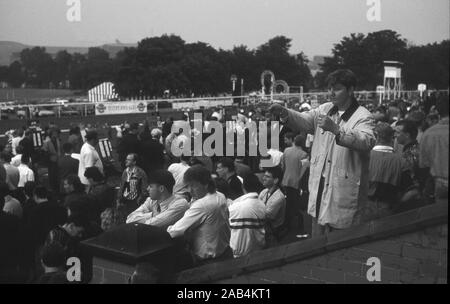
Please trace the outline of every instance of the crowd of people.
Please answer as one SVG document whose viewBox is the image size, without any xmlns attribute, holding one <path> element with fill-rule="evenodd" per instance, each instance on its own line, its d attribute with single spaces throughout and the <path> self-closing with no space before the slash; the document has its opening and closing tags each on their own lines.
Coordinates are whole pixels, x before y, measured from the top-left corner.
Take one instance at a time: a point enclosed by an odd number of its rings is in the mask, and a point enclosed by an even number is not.
<svg viewBox="0 0 450 304">
<path fill-rule="evenodd" d="M 437 202 L 448 201 L 448 95 L 440 95 L 434 103 L 393 101 L 381 106 L 359 105 L 353 94 L 357 79 L 351 71 L 339 70 L 328 76 L 331 99 L 315 108 L 301 106 L 293 109 L 285 107 L 282 102 L 275 102 L 266 110 L 257 109 L 252 116 L 238 113 L 233 133 L 243 132 L 247 138 L 244 156 L 176 156 L 173 149 L 193 144 L 194 130 L 187 134 L 170 118 L 155 127 L 147 122 L 126 124 L 116 132 L 114 149 L 121 172 L 117 179 L 111 179 L 105 168 L 105 160 L 98 147 L 99 135 L 96 130 L 75 127 L 70 130 L 68 139 L 64 142 L 56 125 L 45 127 L 42 145 L 36 146 L 34 127 L 14 131 L 11 141 L 0 150 L 0 190 L 0 282 L 65 283 L 66 257 L 79 256 L 82 266 L 82 282 L 88 283 L 92 277 L 92 262 L 88 254 L 79 247 L 80 242 L 123 223 L 138 223 L 160 227 L 175 239 L 185 239 L 185 250 L 180 253 L 180 269 L 243 256 L 268 247 L 353 227 L 363 222 Z M 267 155 L 249 156 L 249 146 L 253 143 L 245 129 L 246 122 L 252 120 L 279 121 L 278 147 L 269 145 Z M 226 116 L 221 111 L 214 109 L 201 123 L 216 121 L 225 125 Z"/>
</svg>

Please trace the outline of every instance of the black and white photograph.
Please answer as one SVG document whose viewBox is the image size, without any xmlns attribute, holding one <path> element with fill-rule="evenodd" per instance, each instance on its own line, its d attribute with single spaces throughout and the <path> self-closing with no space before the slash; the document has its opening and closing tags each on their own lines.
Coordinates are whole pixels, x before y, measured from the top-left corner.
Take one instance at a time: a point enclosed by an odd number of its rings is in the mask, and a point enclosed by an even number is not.
<svg viewBox="0 0 450 304">
<path fill-rule="evenodd" d="M 280 302 L 285 290 L 299 284 L 447 284 L 449 117 L 450 0 L 17 0 L 0 0 L 0 284 L 109 284 L 131 284 L 166 285 L 165 300 L 180 303 L 252 301 L 257 303 Z"/>
</svg>

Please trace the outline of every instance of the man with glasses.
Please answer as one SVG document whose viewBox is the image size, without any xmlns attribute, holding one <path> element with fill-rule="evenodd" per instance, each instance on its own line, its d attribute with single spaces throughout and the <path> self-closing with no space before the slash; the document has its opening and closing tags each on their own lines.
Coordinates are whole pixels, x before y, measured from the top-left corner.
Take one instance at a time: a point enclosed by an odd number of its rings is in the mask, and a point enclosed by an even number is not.
<svg viewBox="0 0 450 304">
<path fill-rule="evenodd" d="M 354 90 L 356 86 L 356 76 L 349 70 L 337 70 L 328 76 L 327 81 L 330 91 L 331 102 L 327 102 L 310 111 L 301 113 L 286 108 L 278 104 L 273 104 L 270 108 L 271 113 L 295 131 L 303 131 L 309 134 L 314 134 L 314 142 L 311 153 L 311 162 L 309 184 L 310 194 L 309 198 L 308 213 L 315 218 L 313 222 L 313 236 L 327 233 L 335 229 L 345 229 L 359 224 L 366 205 L 368 186 L 368 172 L 370 152 L 375 143 L 375 139 L 373 131 L 374 125 L 372 114 L 358 103 L 354 96 Z"/>
</svg>

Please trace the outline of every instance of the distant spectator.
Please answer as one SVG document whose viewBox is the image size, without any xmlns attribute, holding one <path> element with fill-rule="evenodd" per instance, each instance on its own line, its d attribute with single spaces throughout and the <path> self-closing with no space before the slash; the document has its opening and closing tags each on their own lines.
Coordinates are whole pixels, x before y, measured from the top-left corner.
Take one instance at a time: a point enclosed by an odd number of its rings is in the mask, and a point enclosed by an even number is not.
<svg viewBox="0 0 450 304">
<path fill-rule="evenodd" d="M 19 145 L 19 146 L 16 147 L 16 154 L 15 156 L 11 158 L 11 162 L 10 162 L 13 166 L 18 167 L 20 165 L 23 151 L 23 147 Z"/>
<path fill-rule="evenodd" d="M 188 194 L 189 190 L 187 185 L 184 181 L 184 174 L 189 168 L 190 167 L 188 163 L 189 163 L 190 157 L 188 156 L 181 155 L 180 158 L 180 162 L 171 164 L 168 168 L 168 170 L 173 176 L 175 180 L 175 185 L 173 191 L 174 194 L 183 195 L 186 197 L 189 197 L 185 194 Z"/>
<path fill-rule="evenodd" d="M 50 128 L 46 137 L 43 143 L 42 150 L 46 151 L 48 155 L 49 159 L 48 165 L 48 176 L 51 189 L 55 192 L 58 192 L 60 184 L 58 178 L 58 160 L 62 153 L 62 148 L 61 143 L 59 137 L 59 130 L 55 128 Z"/>
<path fill-rule="evenodd" d="M 117 148 L 117 152 L 119 156 L 119 161 L 123 168 L 124 167 L 125 167 L 126 158 L 130 153 L 134 153 L 138 154 L 139 152 L 139 148 L 140 144 L 138 138 L 138 132 L 139 124 L 137 123 L 132 123 L 128 132 L 128 134 L 124 135 L 119 144 Z"/>
<path fill-rule="evenodd" d="M 62 181 L 69 175 L 76 175 L 78 172 L 79 164 L 79 160 L 73 158 L 71 155 L 73 151 L 73 145 L 67 142 L 63 144 L 63 147 L 64 155 L 59 158 L 58 163 L 58 176 L 60 180 L 60 187 L 59 189 L 60 193 L 63 193 L 63 185 Z"/>
<path fill-rule="evenodd" d="M 224 179 L 228 182 L 230 191 L 230 198 L 233 200 L 243 195 L 242 183 L 239 179 L 235 171 L 235 167 L 234 162 L 231 158 L 224 157 L 219 160 L 217 164 L 217 168 L 216 171 L 219 177 Z"/>
<path fill-rule="evenodd" d="M 144 201 L 146 196 L 146 191 L 148 184 L 148 179 L 146 174 L 144 170 L 137 166 L 137 154 L 133 153 L 127 155 L 125 162 L 126 169 L 123 172 L 121 179 L 120 187 L 119 198 L 121 204 L 125 205 L 128 214 L 132 212 L 138 208 Z"/>
<path fill-rule="evenodd" d="M 6 172 L 6 182 L 10 190 L 15 190 L 18 186 L 18 185 L 20 178 L 20 173 L 17 167 L 11 164 L 11 157 L 9 153 L 5 152 L 1 152 L 0 155 L 0 159 L 3 163 L 3 167 L 5 168 Z"/>
<path fill-rule="evenodd" d="M 73 127 L 69 130 L 69 132 L 68 143 L 72 145 L 72 149 L 74 153 L 80 153 L 81 145 L 83 141 L 81 138 L 80 128 L 77 126 Z"/>
<path fill-rule="evenodd" d="M 85 177 L 88 179 L 89 183 L 88 191 L 87 192 L 89 197 L 91 197 L 95 206 L 94 208 L 95 216 L 95 221 L 100 222 L 100 214 L 106 209 L 114 206 L 115 192 L 114 188 L 106 183 L 105 177 L 103 175 L 97 167 L 88 167 L 85 172 Z"/>
<path fill-rule="evenodd" d="M 22 153 L 27 156 L 33 161 L 35 158 L 35 150 L 33 142 L 33 133 L 31 129 L 27 129 L 29 130 L 26 130 L 23 138 L 19 143 L 19 145 L 23 147 L 23 151 Z"/>
<path fill-rule="evenodd" d="M 5 183 L 0 183 L 0 199 L 4 200 L 4 204 L 3 211 L 10 214 L 15 216 L 19 219 L 23 219 L 23 209 L 20 202 L 16 199 L 14 198 L 10 195 L 10 191 L 8 187 Z"/>
<path fill-rule="evenodd" d="M 85 185 L 89 184 L 87 180 L 84 175 L 86 168 L 95 166 L 99 168 L 99 169 L 103 174 L 103 165 L 99 155 L 95 148 L 98 143 L 98 135 L 96 131 L 88 131 L 85 137 L 86 141 L 83 145 L 80 152 L 80 156 L 78 172 L 78 176 L 81 182 Z"/>
<path fill-rule="evenodd" d="M 20 175 L 20 177 L 18 185 L 19 189 L 24 187 L 26 182 L 33 181 L 35 180 L 34 172 L 31 170 L 29 166 L 30 162 L 30 158 L 26 155 L 22 155 L 21 162 L 21 163 L 18 167 Z"/>
<path fill-rule="evenodd" d="M 299 230 L 304 231 L 302 211 L 306 214 L 307 206 L 300 206 L 301 201 L 300 190 L 301 180 L 306 171 L 308 160 L 308 155 L 304 150 L 306 136 L 302 135 L 297 135 L 294 142 L 294 146 L 287 147 L 284 152 L 280 162 L 283 172 L 282 186 L 284 187 L 286 195 L 286 205 L 285 224 L 288 229 L 292 230 L 294 227 L 293 220 L 297 217 L 301 226 Z"/>
<path fill-rule="evenodd" d="M 13 135 L 12 142 L 11 140 L 12 153 L 14 156 L 18 154 L 16 149 L 19 145 L 20 141 L 23 139 L 24 131 L 21 127 L 20 129 L 14 130 Z"/>
</svg>

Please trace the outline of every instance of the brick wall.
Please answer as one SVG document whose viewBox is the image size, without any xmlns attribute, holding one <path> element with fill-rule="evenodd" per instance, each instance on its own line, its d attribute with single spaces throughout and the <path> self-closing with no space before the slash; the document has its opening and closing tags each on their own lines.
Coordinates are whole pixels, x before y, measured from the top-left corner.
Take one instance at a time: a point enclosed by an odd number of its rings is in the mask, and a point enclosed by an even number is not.
<svg viewBox="0 0 450 304">
<path fill-rule="evenodd" d="M 214 263 L 183 271 L 177 275 L 177 283 L 323 283 L 369 283 L 366 275 L 373 265 L 367 265 L 369 257 L 379 258 L 381 283 L 447 283 L 448 202 L 431 205 L 365 223 L 351 229 L 346 229 L 309 239 L 254 252 L 244 257 L 222 262 Z"/>
<path fill-rule="evenodd" d="M 286 264 L 281 266 L 269 268 L 259 271 L 238 275 L 230 279 L 214 281 L 214 283 L 240 284 L 251 283 L 315 283 L 319 284 L 326 283 L 371 283 L 366 278 L 367 270 L 371 267 L 366 265 L 368 258 L 373 257 L 379 257 L 381 264 L 381 283 L 447 283 L 447 255 L 448 225 L 444 224 L 405 234 L 350 247 L 325 254 L 312 258 Z"/>
<path fill-rule="evenodd" d="M 129 265 L 120 263 L 113 261 L 95 257 L 93 259 L 93 276 L 91 284 L 126 284 L 131 276 L 135 269 L 134 266 Z"/>
</svg>

